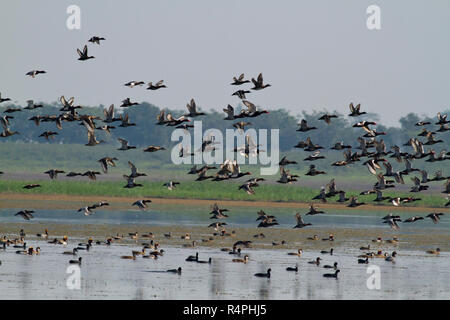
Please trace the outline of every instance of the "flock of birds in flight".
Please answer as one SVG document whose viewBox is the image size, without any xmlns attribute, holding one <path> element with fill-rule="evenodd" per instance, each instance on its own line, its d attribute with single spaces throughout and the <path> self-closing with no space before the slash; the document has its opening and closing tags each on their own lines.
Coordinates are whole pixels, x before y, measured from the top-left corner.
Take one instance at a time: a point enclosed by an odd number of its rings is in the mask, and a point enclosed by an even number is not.
<svg viewBox="0 0 450 320">
<path fill-rule="evenodd" d="M 426 137 L 425 143 L 414 137 L 403 145 L 413 149 L 413 153 L 403 152 L 400 147 L 395 145 L 388 151 L 383 139 L 378 139 L 387 132 L 379 132 L 374 128 L 375 122 L 363 120 L 356 123 L 352 127 L 364 129 L 365 134 L 357 139 L 359 152 L 352 152 L 352 146 L 337 142 L 329 149 L 343 151 L 344 159 L 331 164 L 332 167 L 349 166 L 367 158 L 363 163 L 371 174 L 375 175 L 378 180 L 370 190 L 361 192 L 361 195 L 376 194 L 375 202 L 390 201 L 395 207 L 421 199 L 412 197 L 383 197 L 383 190 L 395 187 L 395 183 L 404 184 L 404 176 L 416 172 L 421 173 L 421 178 L 412 177 L 413 185 L 410 192 L 420 192 L 428 189 L 427 183 L 446 180 L 442 193 L 450 195 L 450 177 L 444 177 L 442 171 L 436 172 L 434 178 L 429 178 L 427 171 L 412 167 L 412 160 L 428 158 L 425 162 L 433 162 L 450 160 L 450 153 L 443 149 L 438 155 L 433 149 L 425 150 L 425 146 L 434 145 L 445 141 L 435 139 L 435 134 L 449 130 L 447 116 L 438 112 L 436 124 L 440 127 L 435 131 L 427 129 L 433 123 L 422 121 L 415 124 L 423 128 L 418 136 Z M 55 122 L 57 129 L 62 130 L 64 121 L 70 122 L 77 121 L 86 128 L 88 142 L 84 145 L 92 147 L 106 141 L 96 139 L 96 129 L 108 133 L 115 129 L 114 122 L 120 122 L 120 127 L 131 127 L 136 126 L 125 112 L 116 118 L 114 104 L 103 110 L 104 118 L 77 112 L 83 106 L 75 106 L 73 97 L 67 100 L 63 95 L 60 99 L 62 106 L 58 115 L 37 115 L 28 118 L 38 126 L 42 122 Z M 241 132 L 253 124 L 240 119 L 259 117 L 270 112 L 266 110 L 260 110 L 252 103 L 246 99 L 246 94 L 272 86 L 264 82 L 262 74 L 258 75 L 257 79 L 245 80 L 242 73 L 239 77 L 233 77 L 232 85 L 237 87 L 251 82 L 254 86 L 248 90 L 239 89 L 231 95 L 238 97 L 246 108 L 237 113 L 230 104 L 224 110 L 226 116 L 224 120 L 240 120 L 232 125 Z M 189 170 L 188 174 L 197 175 L 196 181 L 212 180 L 219 181 L 238 179 L 252 174 L 248 172 L 242 172 L 236 160 L 227 159 L 218 167 L 206 165 L 198 169 L 196 165 Z M 188 130 L 194 126 L 189 124 L 191 118 L 206 115 L 198 110 L 195 102 L 192 98 L 187 105 L 188 113 L 176 118 L 163 110 L 158 114 L 156 124 Z M 358 207 L 366 203 L 358 202 L 358 196 L 347 198 L 345 191 L 337 189 L 333 178 L 326 186 L 321 188 L 320 193 L 311 199 L 326 202 L 330 198 L 338 196 L 336 201 L 340 203 L 348 203 L 347 207 Z M 28 100 L 25 108 L 6 108 L 0 120 L 3 129 L 0 137 L 5 138 L 21 133 L 10 129 L 14 117 L 10 114 L 44 107 L 34 104 L 34 100 Z M 313 143 L 310 137 L 299 142 L 295 147 L 311 153 L 304 161 L 314 161 L 325 158 L 319 151 L 325 147 Z M 291 173 L 286 167 L 298 163 L 290 160 L 285 156 L 279 162 L 281 176 L 277 182 L 281 184 L 293 184 L 299 176 Z M 263 152 L 250 136 L 246 135 L 244 145 L 233 149 L 247 158 Z M 101 172 L 94 170 L 83 172 L 68 172 L 58 169 L 51 169 L 45 172 L 52 179 L 57 179 L 58 174 L 65 174 L 69 177 L 85 176 L 94 181 Z M 156 258 L 164 253 L 153 241 L 140 252 L 133 251 L 132 256 L 122 256 L 123 259 L 135 259 L 137 255 L 142 254 L 144 258 Z M 128 161 L 131 173 L 123 176 L 126 181 L 124 188 L 142 187 L 141 183 L 136 183 L 136 179 L 147 175 L 140 172 L 132 162 Z M 266 179 L 254 177 L 238 187 L 249 195 L 255 194 L 255 188 Z M 258 214 L 259 227 L 269 227 L 278 225 L 276 217 L 268 214 L 261 210 Z M 98 160 L 103 174 L 107 174 L 110 167 L 115 167 L 116 157 L 105 157 Z M 362 255 L 358 263 L 367 263 L 367 258 L 380 256 L 391 262 L 397 253 L 388 256 L 379 252 Z M 24 248 L 16 253 L 39 254 L 39 249 L 27 249 L 22 237 L 11 244 Z M 400 217 L 391 214 L 381 219 L 396 231 L 399 227 L 397 222 L 401 221 Z M 101 202 L 78 209 L 86 215 L 90 215 L 97 209 L 110 204 Z M 221 209 L 214 203 L 211 219 L 227 219 L 226 209 Z M 212 137 L 203 140 L 200 152 L 212 152 L 216 143 Z M 222 236 L 230 235 L 225 229 L 226 222 L 215 222 L 210 225 Z M 358 117 L 366 114 L 359 105 L 354 106 L 351 102 L 349 117 Z M 96 58 L 88 55 L 88 45 L 84 45 L 83 50 L 77 49 L 80 62 Z M 249 246 L 252 241 L 237 241 L 229 253 L 241 255 L 240 245 Z M 123 138 L 118 138 L 121 152 L 137 148 Z M 167 88 L 162 79 L 154 83 L 149 81 L 147 90 L 156 90 Z M 299 124 L 298 132 L 305 133 L 319 128 L 309 126 L 304 118 Z M 301 213 L 295 213 L 297 223 L 293 228 L 301 228 L 313 225 L 304 221 Z M 92 244 L 92 238 L 88 243 L 63 253 L 76 255 L 79 250 L 88 250 Z M 386 156 L 400 163 L 404 163 L 405 169 L 401 171 L 394 171 Z M 142 199 L 131 204 L 142 210 L 146 210 L 151 199 Z M 14 214 L 28 220 L 33 218 L 34 210 L 23 210 Z M 306 175 L 311 176 L 327 174 L 311 164 Z M 327 126 L 338 115 L 324 114 L 317 120 L 322 120 Z M 121 108 L 129 108 L 140 104 L 127 98 L 122 101 Z M 444 213 L 433 212 L 426 216 L 436 224 Z M 150 145 L 142 151 L 147 152 L 155 152 L 167 149 L 162 146 Z M 179 157 L 190 157 L 195 154 L 180 145 Z M 310 208 L 306 215 L 315 215 L 324 213 L 311 203 Z M 45 131 L 39 136 L 48 140 L 59 133 L 55 131 Z M 144 81 L 131 81 L 123 85 L 131 88 L 145 85 Z M 170 181 L 162 185 L 173 191 L 181 182 Z M 33 78 L 47 72 L 43 70 L 34 70 L 25 74 Z M 402 221 L 409 224 L 424 219 L 424 217 L 414 216 Z M 335 273 L 323 276 L 336 278 L 339 271 L 336 264 L 324 266 L 335 269 Z M 88 41 L 99 45 L 106 38 L 94 36 Z M 198 254 L 185 260 L 201 263 L 212 262 L 198 260 Z M 241 259 L 233 259 L 233 262 L 248 263 L 248 254 Z M 29 189 L 40 188 L 40 184 L 28 184 L 23 187 Z M 61 240 L 55 239 L 54 244 L 67 244 L 67 236 Z M 265 273 L 254 274 L 259 277 L 270 277 L 271 268 Z M 3 249 L 10 244 L 10 240 L 3 237 Z M 106 244 L 122 238 L 118 236 L 107 239 Z M 214 175 L 207 175 L 208 170 L 218 169 Z M 0 103 L 10 101 L 10 98 L 2 98 L 0 93 Z M 309 263 L 319 265 L 321 257 Z M 181 268 L 169 270 L 169 272 L 181 273 Z M 153 249 L 148 256 L 144 254 L 147 248 Z M 81 264 L 81 258 L 69 262 Z M 385 172 L 380 172 L 381 164 L 385 167 Z M 303 250 L 291 254 L 300 256 Z M 38 236 L 48 238 L 47 230 L 46 233 Z M 287 270 L 298 271 L 298 266 Z M 102 121 L 103 125 L 98 125 L 96 121 Z M 129 234 L 133 238 L 138 234 Z M 331 234 L 329 241 L 334 240 Z M 254 237 L 262 237 L 262 233 Z"/>
</svg>

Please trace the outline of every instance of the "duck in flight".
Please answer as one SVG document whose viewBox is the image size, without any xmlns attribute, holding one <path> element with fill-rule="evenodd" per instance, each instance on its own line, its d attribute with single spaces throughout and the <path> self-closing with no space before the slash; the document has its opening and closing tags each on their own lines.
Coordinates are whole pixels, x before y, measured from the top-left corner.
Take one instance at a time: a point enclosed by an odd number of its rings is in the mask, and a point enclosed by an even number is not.
<svg viewBox="0 0 450 320">
<path fill-rule="evenodd" d="M 353 103 L 350 103 L 349 108 L 351 113 L 347 116 L 354 117 L 359 116 L 365 114 L 367 113 L 365 112 L 361 112 L 360 109 L 361 105 L 359 104 L 355 106 L 354 107 Z"/>
<path fill-rule="evenodd" d="M 313 126 L 311 127 L 309 127 L 306 120 L 304 119 L 303 118 L 299 124 L 298 123 L 299 127 L 300 128 L 295 131 L 306 132 L 312 130 L 317 129 L 317 128 Z"/>
<path fill-rule="evenodd" d="M 233 78 L 233 83 L 232 81 L 231 85 L 240 85 L 251 82 L 248 80 L 244 80 L 244 73 L 242 73 L 238 78 L 234 77 Z"/>
<path fill-rule="evenodd" d="M 234 96 L 236 96 L 240 98 L 241 100 L 246 99 L 246 94 L 251 92 L 249 91 L 243 90 L 239 90 L 235 92 L 231 95 Z"/>
<path fill-rule="evenodd" d="M 49 175 L 50 179 L 54 180 L 57 179 L 57 175 L 60 173 L 65 173 L 65 171 L 56 169 L 52 169 L 50 170 L 49 170 L 45 172 L 44 173 Z"/>
<path fill-rule="evenodd" d="M 79 56 L 78 60 L 83 61 L 90 59 L 96 58 L 93 56 L 88 56 L 88 49 L 86 44 L 83 48 L 83 51 L 82 51 L 79 49 L 77 49 L 77 52 Z"/>
<path fill-rule="evenodd" d="M 256 81 L 253 77 L 251 80 L 254 85 L 255 86 L 252 88 L 250 89 L 255 90 L 261 90 L 263 89 L 272 86 L 269 84 L 263 84 L 263 77 L 262 73 L 260 73 L 257 78 L 257 80 Z"/>
<path fill-rule="evenodd" d="M 27 71 L 26 75 L 31 77 L 33 78 L 37 77 L 35 76 L 39 74 L 44 74 L 47 72 L 43 70 L 33 70 L 28 72 Z"/>
<path fill-rule="evenodd" d="M 28 189 L 28 190 L 40 187 L 42 186 L 38 184 L 28 184 L 26 185 L 22 188 L 27 189 Z"/>
<path fill-rule="evenodd" d="M 157 82 L 157 83 L 153 85 L 152 81 L 151 83 L 150 81 L 148 84 L 147 90 L 157 90 L 163 88 L 167 88 L 167 86 L 163 84 L 164 80 L 161 80 Z"/>
<path fill-rule="evenodd" d="M 103 37 L 94 36 L 92 37 L 88 40 L 88 42 L 95 43 L 99 45 L 100 45 L 100 41 L 105 40 L 107 40 Z"/>
<path fill-rule="evenodd" d="M 181 184 L 178 182 L 170 181 L 165 183 L 162 185 L 168 188 L 168 190 L 170 190 L 171 191 L 177 187 L 175 186 Z"/>
<path fill-rule="evenodd" d="M 1 93 L 0 94 L 0 103 L 10 101 L 12 100 L 9 98 L 2 98 Z"/>
<path fill-rule="evenodd" d="M 190 103 L 187 104 L 186 107 L 187 108 L 189 113 L 182 116 L 187 117 L 194 117 L 204 115 L 206 114 L 202 112 L 197 112 L 197 109 L 196 104 L 194 99 L 192 98 L 190 102 Z"/>
<path fill-rule="evenodd" d="M 31 214 L 35 212 L 32 210 L 23 210 L 18 212 L 14 215 L 16 216 L 20 216 L 25 220 L 29 220 L 34 218 L 35 217 Z"/>
<path fill-rule="evenodd" d="M 128 141 L 124 139 L 120 138 L 116 139 L 121 143 L 121 147 L 118 149 L 116 150 L 126 151 L 132 149 L 136 149 L 136 146 L 130 146 L 128 145 Z"/>
<path fill-rule="evenodd" d="M 322 116 L 317 120 L 322 120 L 326 122 L 329 125 L 331 123 L 331 119 L 334 118 L 338 118 L 338 116 L 336 115 L 325 114 Z"/>
<path fill-rule="evenodd" d="M 138 200 L 133 203 L 132 206 L 137 206 L 140 210 L 145 211 L 147 208 L 148 210 L 148 203 L 149 203 L 153 202 L 149 199 L 144 199 L 142 200 Z"/>
<path fill-rule="evenodd" d="M 149 146 L 142 151 L 147 152 L 154 152 L 162 150 L 166 150 L 167 149 L 161 146 L 156 146 L 150 145 L 152 146 Z"/>
<path fill-rule="evenodd" d="M 129 81 L 131 82 L 127 82 L 127 83 L 123 85 L 128 87 L 131 88 L 132 88 L 136 86 L 141 86 L 145 83 L 142 81 Z"/>
<path fill-rule="evenodd" d="M 41 137 L 45 137 L 48 142 L 49 140 L 49 138 L 54 138 L 54 135 L 58 135 L 58 133 L 56 132 L 50 131 L 46 131 L 44 132 L 38 136 Z"/>
<path fill-rule="evenodd" d="M 440 216 L 444 215 L 444 213 L 431 213 L 426 216 L 426 217 L 431 219 L 433 222 L 433 223 L 437 224 L 440 220 Z"/>
<path fill-rule="evenodd" d="M 127 98 L 122 101 L 122 105 L 119 107 L 130 107 L 134 105 L 138 105 L 140 103 L 135 102 L 131 102 L 130 98 Z"/>
<path fill-rule="evenodd" d="M 142 187 L 142 184 L 139 184 L 135 183 L 135 177 L 124 175 L 123 176 L 123 177 L 126 181 L 127 179 L 127 185 L 124 186 L 124 188 L 131 188 L 138 187 Z"/>
<path fill-rule="evenodd" d="M 300 213 L 296 213 L 295 217 L 297 221 L 297 224 L 292 228 L 302 228 L 307 226 L 311 226 L 313 224 L 309 223 L 305 223 Z"/>
<path fill-rule="evenodd" d="M 27 100 L 27 106 L 23 109 L 29 110 L 33 110 L 39 108 L 43 108 L 43 105 L 42 104 L 36 105 L 33 100 Z"/>
<path fill-rule="evenodd" d="M 108 166 L 116 167 L 115 166 L 114 160 L 115 161 L 119 160 L 118 159 L 114 157 L 105 157 L 98 160 L 96 161 L 99 162 L 101 165 L 102 169 L 104 173 L 108 173 Z"/>
</svg>

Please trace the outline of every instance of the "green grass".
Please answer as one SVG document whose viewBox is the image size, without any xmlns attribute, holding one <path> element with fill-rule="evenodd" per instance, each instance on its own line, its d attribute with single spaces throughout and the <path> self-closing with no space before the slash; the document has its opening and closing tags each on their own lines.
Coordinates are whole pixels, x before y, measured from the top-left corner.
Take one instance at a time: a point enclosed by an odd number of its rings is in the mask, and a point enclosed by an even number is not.
<svg viewBox="0 0 450 320">
<path fill-rule="evenodd" d="M 238 189 L 239 184 L 231 182 L 216 182 L 208 181 L 198 182 L 186 181 L 181 183 L 175 190 L 171 191 L 162 186 L 163 182 L 156 182 L 142 181 L 143 186 L 131 189 L 123 188 L 125 182 L 114 181 L 102 182 L 67 181 L 16 181 L 0 180 L 0 193 L 41 194 L 84 196 L 141 197 L 197 199 L 226 200 L 270 201 L 281 202 L 304 202 L 309 203 L 314 196 L 318 194 L 318 189 L 296 186 L 284 186 L 272 184 L 262 184 L 255 189 L 256 195 L 249 195 Z M 407 206 L 443 207 L 447 200 L 439 195 L 414 194 L 422 199 Z M 374 195 L 358 196 L 359 201 L 373 204 Z M 30 190 L 23 189 L 24 185 L 29 183 L 39 183 L 43 187 Z M 391 197 L 398 196 L 403 197 L 412 194 L 396 192 L 386 192 L 382 195 Z M 347 191 L 347 196 L 358 195 L 359 191 Z M 331 204 L 336 201 L 337 197 L 328 199 Z M 390 202 L 383 202 L 384 205 Z"/>
</svg>

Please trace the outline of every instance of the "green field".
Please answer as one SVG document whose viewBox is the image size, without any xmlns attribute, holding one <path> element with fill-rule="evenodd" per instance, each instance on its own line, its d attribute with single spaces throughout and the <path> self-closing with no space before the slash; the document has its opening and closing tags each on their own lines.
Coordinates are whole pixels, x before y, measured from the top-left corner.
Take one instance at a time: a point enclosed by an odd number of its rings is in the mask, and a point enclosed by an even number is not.
<svg viewBox="0 0 450 320">
<path fill-rule="evenodd" d="M 204 181 L 200 182 L 186 181 L 181 183 L 175 190 L 171 191 L 162 186 L 162 182 L 142 181 L 143 186 L 130 189 L 123 188 L 125 182 L 110 181 L 106 182 L 62 181 L 14 181 L 0 180 L 0 193 L 41 194 L 56 194 L 84 196 L 137 197 L 171 198 L 194 199 L 225 200 L 267 201 L 284 202 L 304 202 L 309 203 L 314 196 L 318 194 L 318 189 L 295 186 L 296 185 L 283 186 L 272 184 L 262 184 L 255 189 L 256 195 L 249 195 L 238 189 L 239 183 Z M 447 201 L 443 196 L 437 195 L 414 194 L 415 197 L 419 197 L 423 200 L 406 205 L 409 206 L 443 207 Z M 359 201 L 374 204 L 375 194 L 365 196 L 358 196 Z M 22 189 L 26 183 L 39 183 L 42 187 L 30 190 Z M 396 192 L 385 192 L 383 196 L 398 196 L 402 197 L 411 194 Z M 350 191 L 345 196 L 358 195 L 359 191 Z M 336 202 L 337 197 L 329 198 L 330 203 Z M 385 201 L 383 205 L 392 205 Z"/>
</svg>

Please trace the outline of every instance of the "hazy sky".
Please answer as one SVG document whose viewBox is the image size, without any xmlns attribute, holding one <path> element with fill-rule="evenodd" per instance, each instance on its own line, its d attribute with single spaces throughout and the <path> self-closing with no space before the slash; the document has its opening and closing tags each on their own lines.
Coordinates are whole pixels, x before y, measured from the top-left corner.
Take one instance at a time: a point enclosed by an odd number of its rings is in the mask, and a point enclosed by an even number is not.
<svg viewBox="0 0 450 320">
<path fill-rule="evenodd" d="M 361 103 L 364 110 L 379 113 L 384 124 L 397 126 L 399 117 L 409 112 L 433 115 L 450 107 L 450 0 L 418 1 L 343 0 L 313 1 L 210 0 L 154 1 L 62 1 L 41 1 L 0 1 L 0 93 L 22 104 L 28 99 L 49 102 L 56 101 L 61 95 L 77 97 L 74 103 L 84 105 L 117 104 L 126 97 L 139 101 L 147 101 L 161 107 L 182 109 L 193 96 L 200 108 L 221 110 L 229 103 L 236 106 L 240 100 L 230 95 L 237 89 L 229 84 L 233 78 L 244 71 L 246 78 L 256 77 L 261 71 L 272 87 L 247 95 L 249 100 L 268 109 L 285 108 L 295 115 L 316 109 L 348 113 L 349 102 Z M 370 31 L 366 26 L 366 8 L 373 3 L 381 7 L 381 30 Z M 169 88 L 156 91 L 145 90 L 146 86 L 130 89 L 122 85 L 130 80 L 157 81 L 163 78 Z M 73 3 L 81 7 L 81 30 L 68 30 L 66 8 Z M 89 52 L 95 59 L 79 62 L 76 48 L 82 48 L 93 34 L 107 38 L 100 46 L 89 43 Z M 25 73 L 34 69 L 45 69 L 48 73 L 31 80 Z"/>
</svg>

